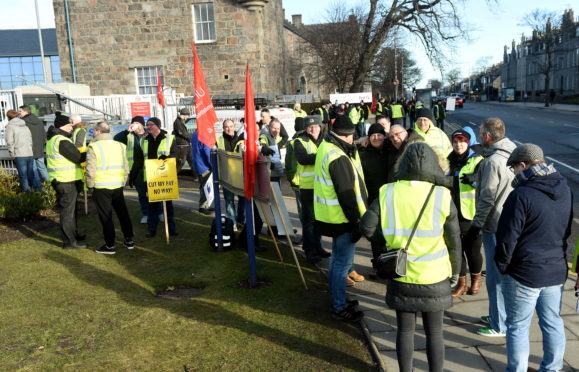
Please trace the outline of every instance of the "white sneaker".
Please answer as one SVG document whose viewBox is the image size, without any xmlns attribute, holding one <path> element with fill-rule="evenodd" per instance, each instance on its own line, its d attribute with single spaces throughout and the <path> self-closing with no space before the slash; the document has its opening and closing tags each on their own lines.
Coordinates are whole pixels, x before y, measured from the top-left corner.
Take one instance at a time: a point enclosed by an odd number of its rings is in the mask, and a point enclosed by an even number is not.
<svg viewBox="0 0 579 372">
<path fill-rule="evenodd" d="M 143 216 L 140 221 L 141 224 L 147 224 L 148 220 L 148 217 L 147 216 Z"/>
</svg>

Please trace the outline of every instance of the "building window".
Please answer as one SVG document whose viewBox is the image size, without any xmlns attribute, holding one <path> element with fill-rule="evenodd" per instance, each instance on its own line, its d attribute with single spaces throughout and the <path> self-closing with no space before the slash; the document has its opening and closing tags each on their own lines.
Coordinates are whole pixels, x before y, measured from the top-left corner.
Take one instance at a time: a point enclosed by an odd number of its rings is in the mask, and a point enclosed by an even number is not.
<svg viewBox="0 0 579 372">
<path fill-rule="evenodd" d="M 149 67 L 139 67 L 135 68 L 136 83 L 137 89 L 138 94 L 157 94 L 157 81 L 158 71 L 160 71 L 160 67 L 156 66 L 151 66 Z"/>
<path fill-rule="evenodd" d="M 193 22 L 194 26 L 195 42 L 200 43 L 216 42 L 216 37 L 214 13 L 213 2 L 209 2 L 207 3 L 192 4 Z"/>
<path fill-rule="evenodd" d="M 29 82 L 16 78 L 17 75 L 37 83 L 45 83 L 41 56 L 15 56 L 13 57 L 0 57 L 0 89 L 12 89 L 17 86 L 30 85 Z M 61 76 L 58 56 L 46 56 L 44 60 L 49 59 L 51 64 L 51 68 L 46 70 L 47 75 L 46 82 L 61 82 Z"/>
</svg>

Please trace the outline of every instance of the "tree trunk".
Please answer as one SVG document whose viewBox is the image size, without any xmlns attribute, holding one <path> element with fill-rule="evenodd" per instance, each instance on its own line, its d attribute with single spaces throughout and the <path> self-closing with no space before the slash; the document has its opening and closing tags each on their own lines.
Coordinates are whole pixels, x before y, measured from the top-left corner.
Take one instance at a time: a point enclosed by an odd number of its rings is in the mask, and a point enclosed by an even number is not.
<svg viewBox="0 0 579 372">
<path fill-rule="evenodd" d="M 550 81 L 549 74 L 547 74 L 547 76 L 545 80 L 545 107 L 549 107 L 550 105 L 550 91 L 549 87 L 550 85 Z"/>
</svg>

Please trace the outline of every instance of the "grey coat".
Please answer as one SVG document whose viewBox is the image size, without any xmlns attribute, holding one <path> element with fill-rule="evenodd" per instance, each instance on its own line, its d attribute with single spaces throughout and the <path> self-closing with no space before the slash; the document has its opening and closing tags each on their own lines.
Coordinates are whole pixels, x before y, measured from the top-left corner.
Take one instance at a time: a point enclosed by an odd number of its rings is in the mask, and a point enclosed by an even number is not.
<svg viewBox="0 0 579 372">
<path fill-rule="evenodd" d="M 476 190 L 476 212 L 472 222 L 472 226 L 479 227 L 485 232 L 494 234 L 497 230 L 498 222 L 502 211 L 503 205 L 511 191 L 513 190 L 511 183 L 514 177 L 513 173 L 507 166 L 507 161 L 510 155 L 516 146 L 512 141 L 505 137 L 492 145 L 488 149 L 484 149 L 480 154 L 485 158 L 479 165 L 477 174 L 478 176 L 479 184 Z"/>
<path fill-rule="evenodd" d="M 25 122 L 21 119 L 16 117 L 9 121 L 5 129 L 5 135 L 6 143 L 9 153 L 12 158 L 21 157 L 33 157 L 32 142 L 32 136 L 30 131 Z"/>
</svg>

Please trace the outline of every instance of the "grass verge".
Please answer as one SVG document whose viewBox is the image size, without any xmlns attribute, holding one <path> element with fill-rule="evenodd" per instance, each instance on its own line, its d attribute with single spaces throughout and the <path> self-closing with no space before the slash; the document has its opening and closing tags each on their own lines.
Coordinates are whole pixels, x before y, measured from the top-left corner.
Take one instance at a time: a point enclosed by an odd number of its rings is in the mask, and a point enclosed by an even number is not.
<svg viewBox="0 0 579 372">
<path fill-rule="evenodd" d="M 122 234 L 117 230 L 117 254 L 113 256 L 99 255 L 90 250 L 66 251 L 60 249 L 59 229 L 37 231 L 34 237 L 0 245 L 0 327 L 2 335 L 0 343 L 0 370 L 81 370 L 85 371 L 120 370 L 182 371 L 247 370 L 263 371 L 300 370 L 305 371 L 372 370 L 372 362 L 358 328 L 331 320 L 325 279 L 314 269 L 303 267 L 310 290 L 304 290 L 287 246 L 282 246 L 286 265 L 280 264 L 271 243 L 268 252 L 258 254 L 257 270 L 259 278 L 271 281 L 271 286 L 251 290 L 238 287 L 238 283 L 247 278 L 247 255 L 240 249 L 218 254 L 210 250 L 207 241 L 211 219 L 176 209 L 178 236 L 167 246 L 159 228 L 158 237 L 145 239 L 145 225 L 134 223 L 136 248 L 130 251 L 121 246 Z M 101 230 L 95 211 L 80 220 L 81 231 L 88 233 L 88 245 L 93 249 L 102 243 Z M 153 296 L 157 290 L 170 290 L 181 286 L 204 288 L 197 296 L 191 299 L 173 300 Z M 137 203 L 129 202 L 134 221 L 138 221 Z"/>
</svg>

